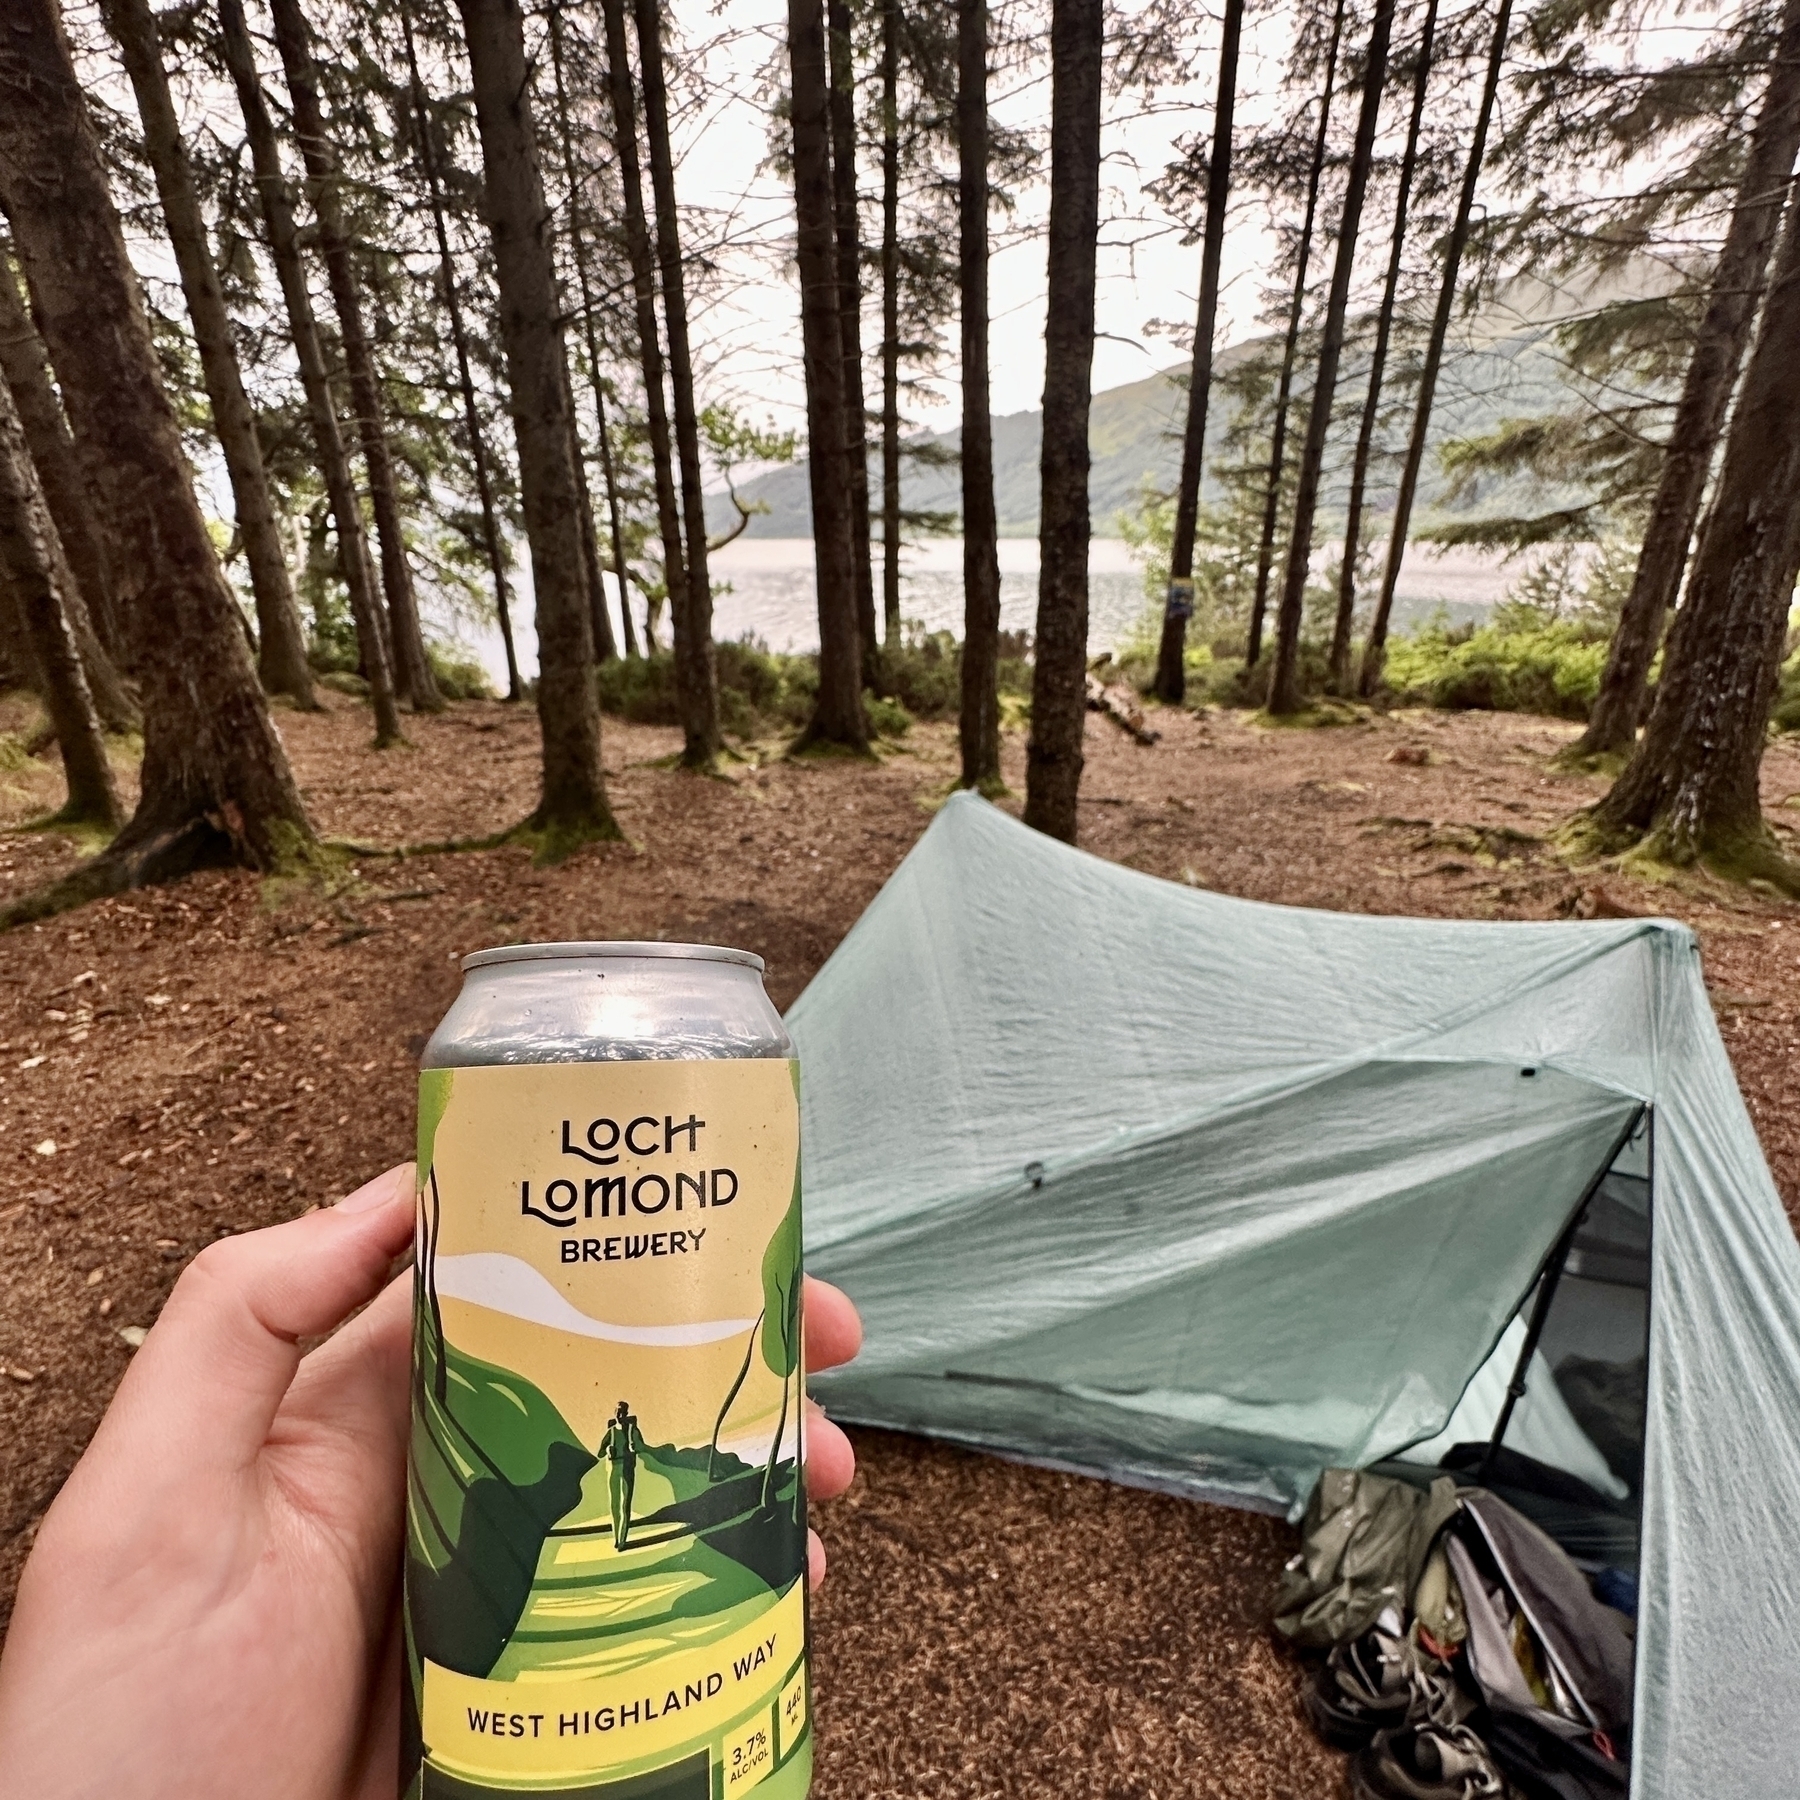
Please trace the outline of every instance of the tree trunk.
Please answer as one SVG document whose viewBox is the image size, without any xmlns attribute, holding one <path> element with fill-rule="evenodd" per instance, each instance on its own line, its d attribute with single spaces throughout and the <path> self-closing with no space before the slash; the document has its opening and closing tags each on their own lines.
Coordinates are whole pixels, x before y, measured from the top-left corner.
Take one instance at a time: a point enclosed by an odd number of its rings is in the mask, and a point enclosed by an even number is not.
<svg viewBox="0 0 1800 1800">
<path fill-rule="evenodd" d="M 145 150 L 152 167 L 199 354 L 215 431 L 226 466 L 257 613 L 259 674 L 267 691 L 287 695 L 302 710 L 317 708 L 305 638 L 288 571 L 251 406 L 244 389 L 225 301 L 176 115 L 149 0 L 107 0 L 103 10 L 109 31 L 119 45 L 143 123 Z"/>
<path fill-rule="evenodd" d="M 677 632 L 678 688 L 683 711 L 685 765 L 697 768 L 710 768 L 721 746 L 716 672 L 712 636 L 712 599 L 699 438 L 661 42 L 661 0 L 636 0 L 635 12 L 645 104 L 645 121 L 656 221 L 656 247 L 660 269 L 686 540 L 686 630 Z"/>
<path fill-rule="evenodd" d="M 1624 603 L 1586 731 L 1567 753 L 1578 758 L 1630 749 L 1644 705 L 1648 677 L 1668 611 L 1674 602 L 1730 397 L 1745 352 L 1800 144 L 1800 0 L 1789 0 L 1723 247 L 1714 269 L 1708 301 L 1687 369 L 1630 591 Z"/>
<path fill-rule="evenodd" d="M 1438 0 L 1428 0 L 1414 72 L 1408 132 L 1399 173 L 1390 248 L 1353 465 L 1347 509 L 1343 555 L 1340 563 L 1338 600 L 1330 662 L 1330 683 L 1334 693 L 1349 694 L 1351 686 L 1350 656 L 1354 617 L 1357 567 L 1360 559 L 1362 523 L 1368 476 L 1403 261 L 1408 211 L 1430 75 Z"/>
<path fill-rule="evenodd" d="M 1395 0 L 1376 0 L 1363 78 L 1363 93 L 1337 236 L 1336 255 L 1296 491 L 1295 508 L 1277 622 L 1277 644 L 1267 709 L 1274 716 L 1290 715 L 1300 709 L 1299 655 L 1305 591 L 1310 564 L 1314 523 L 1346 327 L 1347 311 L 1362 209 L 1373 158 L 1375 136 L 1385 84 Z"/>
<path fill-rule="evenodd" d="M 294 130 L 307 172 L 319 244 L 338 321 L 375 520 L 396 687 L 416 711 L 435 712 L 445 708 L 425 651 L 407 551 L 379 377 L 365 325 L 349 230 L 343 215 L 337 148 L 327 129 L 320 101 L 310 33 L 300 0 L 270 0 L 274 32 L 292 102 Z"/>
<path fill-rule="evenodd" d="M 602 664 L 617 655 L 608 614 L 595 517 L 574 400 L 573 381 L 565 369 L 565 395 L 569 428 L 569 449 L 577 490 L 583 567 L 593 655 Z"/>
<path fill-rule="evenodd" d="M 625 556 L 621 504 L 605 406 L 605 382 L 596 374 L 592 378 L 597 434 L 608 506 L 613 568 L 620 609 L 623 650 L 626 657 L 635 659 L 639 653 L 631 609 L 629 567 Z M 590 308 L 588 315 L 590 369 L 596 348 Z"/>
<path fill-rule="evenodd" d="M 989 373 L 987 31 L 987 0 L 959 0 L 957 11 L 961 355 L 961 459 L 965 617 L 959 724 L 962 786 L 976 788 L 997 786 L 1001 778 L 997 673 L 1000 602 Z"/>
<path fill-rule="evenodd" d="M 467 328 L 457 290 L 455 268 L 447 230 L 441 174 L 416 53 L 409 9 L 403 0 L 399 8 L 418 134 L 419 159 L 425 176 L 439 257 L 441 286 L 456 358 L 459 385 L 482 519 L 483 539 L 490 565 L 497 618 L 503 642 L 508 678 L 508 701 L 517 702 L 523 695 L 511 623 L 507 571 L 509 560 L 498 519 L 470 363 Z"/>
<path fill-rule="evenodd" d="M 94 467 L 101 484 L 96 513 L 113 537 L 106 547 L 114 601 L 143 704 L 144 746 L 139 808 L 109 850 L 42 896 L 14 905 L 8 916 L 18 918 L 137 881 L 167 878 L 208 860 L 277 868 L 311 843 L 311 829 L 245 647 L 238 608 L 225 583 L 196 497 L 94 131 L 52 0 L 13 0 L 0 56 L 0 182 L 76 438 L 108 447 Z"/>
<path fill-rule="evenodd" d="M 853 19 L 849 0 L 828 0 L 831 146 L 836 227 L 836 265 L 839 284 L 839 321 L 843 350 L 850 516 L 858 622 L 862 640 L 865 680 L 873 676 L 878 646 L 872 577 L 866 409 L 863 385 L 861 239 L 856 153 L 857 135 Z"/>
<path fill-rule="evenodd" d="M 1411 433 L 1397 497 L 1381 591 L 1362 662 L 1359 687 L 1365 697 L 1373 693 L 1380 678 L 1395 589 L 1402 564 L 1444 348 L 1456 296 L 1461 260 L 1469 235 L 1475 195 L 1509 34 L 1512 0 L 1499 0 L 1487 69 L 1451 232 L 1447 243 L 1439 293 L 1422 367 Z"/>
<path fill-rule="evenodd" d="M 1792 424 L 1800 409 L 1800 222 L 1790 212 L 1759 332 L 1730 428 L 1717 490 L 1699 545 L 1685 603 L 1677 612 L 1648 724 L 1629 765 L 1592 815 L 1594 827 L 1614 842 L 1647 837 L 1654 860 L 1684 865 L 1704 857 L 1720 874 L 1768 878 L 1800 897 L 1800 866 L 1784 858 L 1762 818 L 1758 779 L 1800 557 L 1800 436 Z"/>
<path fill-rule="evenodd" d="M 1166 601 L 1154 691 L 1165 703 L 1180 704 L 1185 696 L 1185 645 L 1187 621 L 1191 613 L 1193 560 L 1204 471 L 1204 443 L 1209 404 L 1224 230 L 1229 199 L 1236 79 L 1245 0 L 1226 0 L 1215 102 L 1215 124 L 1209 164 L 1200 292 L 1170 566 L 1170 591 Z M 1188 583 L 1185 597 L 1175 584 Z"/>
<path fill-rule="evenodd" d="M 1051 39 L 1052 70 L 1051 177 L 1040 484 L 1040 568 L 1025 823 L 1066 842 L 1075 842 L 1086 711 L 1086 648 L 1088 624 L 1089 442 L 1099 191 L 1104 10 L 1101 0 L 1053 0 Z"/>
<path fill-rule="evenodd" d="M 584 593 L 578 487 L 570 449 L 566 359 L 538 153 L 519 0 L 459 0 L 469 52 L 483 157 L 485 199 L 492 237 L 525 517 L 531 554 L 540 656 L 538 698 L 543 756 L 541 801 L 531 821 L 555 854 L 587 838 L 619 836 L 605 796 L 600 763 L 600 725 L 593 680 L 593 644 Z"/>
<path fill-rule="evenodd" d="M 0 583 L 15 597 L 64 769 L 68 800 L 56 817 L 59 822 L 93 824 L 114 832 L 122 821 L 102 731 L 62 600 L 74 587 L 30 458 L 23 431 L 6 386 L 0 383 Z"/>
<path fill-rule="evenodd" d="M 96 707 L 107 730 L 123 732 L 139 730 L 142 720 L 119 671 L 127 653 L 123 630 L 114 605 L 103 534 L 96 519 L 93 492 L 52 381 L 47 354 L 5 254 L 0 247 L 0 373 L 10 390 L 51 516 L 75 581 L 70 611 Z M 85 620 L 106 654 L 101 662 L 88 655 L 79 620 Z"/>
<path fill-rule="evenodd" d="M 385 634 L 382 629 L 359 500 L 343 443 L 312 306 L 288 184 L 282 170 L 276 134 L 254 61 L 254 53 L 240 0 L 218 0 L 225 55 L 248 134 L 271 255 L 280 281 L 318 455 L 329 499 L 364 672 L 370 686 L 377 748 L 400 742 L 401 734 Z"/>
<path fill-rule="evenodd" d="M 1319 120 L 1309 167 L 1307 194 L 1297 255 L 1296 273 L 1277 392 L 1271 442 L 1270 465 L 1259 544 L 1256 584 L 1247 647 L 1247 664 L 1253 666 L 1260 658 L 1285 460 L 1285 442 L 1295 362 L 1303 320 L 1311 250 L 1344 15 L 1344 0 L 1337 0 L 1327 57 Z"/>
<path fill-rule="evenodd" d="M 59 587 L 65 618 L 80 656 L 91 701 L 105 730 L 125 735 L 142 729 L 142 715 L 118 665 L 124 649 L 113 608 L 104 548 L 95 524 L 93 499 L 51 377 L 43 345 L 0 242 L 0 373 L 9 392 L 70 579 Z M 102 633 L 98 620 L 111 621 Z"/>
<path fill-rule="evenodd" d="M 615 127 L 614 144 L 624 209 L 626 245 L 631 269 L 659 531 L 663 548 L 664 580 L 676 641 L 678 682 L 683 667 L 680 649 L 687 603 L 686 563 L 679 520 L 657 313 L 653 249 L 642 196 L 635 101 L 623 0 L 602 0 L 607 46 L 609 88 Z M 652 617 L 646 612 L 646 646 L 654 652 Z"/>
<path fill-rule="evenodd" d="M 555 0 L 547 6 L 561 150 L 568 193 L 570 245 L 577 274 L 590 392 L 595 411 L 597 436 L 608 507 L 613 569 L 619 596 L 624 653 L 631 658 L 638 654 L 630 608 L 620 503 L 610 443 L 604 381 L 601 377 L 595 299 L 588 261 L 588 234 L 581 205 L 582 181 L 574 157 L 573 136 L 564 71 L 561 5 Z M 601 617 L 606 616 L 603 588 L 599 602 Z M 610 626 L 605 636 L 610 644 Z"/>
<path fill-rule="evenodd" d="M 820 0 L 788 0 L 788 24 L 792 88 L 791 121 L 811 493 L 820 642 L 819 687 L 815 710 L 800 742 L 829 742 L 866 750 L 869 733 L 862 703 L 862 642 L 858 620 L 851 519 L 851 483 L 846 454 L 850 439 L 846 417 L 830 146 L 829 89 L 824 22 Z"/>
<path fill-rule="evenodd" d="M 898 88 L 900 0 L 883 0 L 882 78 L 883 176 L 881 265 L 883 306 L 881 455 L 882 459 L 883 581 L 884 642 L 891 651 L 901 642 L 901 462 L 899 404 L 899 262 L 898 229 L 899 183 Z"/>
</svg>

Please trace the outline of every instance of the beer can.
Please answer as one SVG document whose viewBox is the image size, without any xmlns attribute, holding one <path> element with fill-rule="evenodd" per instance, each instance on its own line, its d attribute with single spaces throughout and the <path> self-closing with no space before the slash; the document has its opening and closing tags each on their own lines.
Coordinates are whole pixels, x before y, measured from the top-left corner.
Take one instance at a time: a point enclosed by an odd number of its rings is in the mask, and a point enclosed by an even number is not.
<svg viewBox="0 0 1800 1800">
<path fill-rule="evenodd" d="M 798 1065 L 755 956 L 733 949 L 662 943 L 569 943 L 488 949 L 463 960 L 464 986 L 422 1057 L 418 1130 L 418 1201 L 404 1609 L 407 1668 L 401 1790 L 411 1800 L 454 1800 L 497 1792 L 602 1800 L 796 1800 L 810 1787 L 812 1745 L 807 1646 Z"/>
</svg>

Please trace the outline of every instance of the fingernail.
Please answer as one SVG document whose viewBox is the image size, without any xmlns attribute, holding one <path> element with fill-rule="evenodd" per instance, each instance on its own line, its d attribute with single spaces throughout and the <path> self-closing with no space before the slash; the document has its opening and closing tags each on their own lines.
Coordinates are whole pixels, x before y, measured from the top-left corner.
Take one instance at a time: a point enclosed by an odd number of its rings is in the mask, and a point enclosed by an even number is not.
<svg viewBox="0 0 1800 1800">
<path fill-rule="evenodd" d="M 335 1204 L 334 1210 L 344 1214 L 352 1214 L 372 1210 L 391 1201 L 400 1189 L 395 1177 L 400 1171 L 391 1170 L 351 1193 Z"/>
</svg>

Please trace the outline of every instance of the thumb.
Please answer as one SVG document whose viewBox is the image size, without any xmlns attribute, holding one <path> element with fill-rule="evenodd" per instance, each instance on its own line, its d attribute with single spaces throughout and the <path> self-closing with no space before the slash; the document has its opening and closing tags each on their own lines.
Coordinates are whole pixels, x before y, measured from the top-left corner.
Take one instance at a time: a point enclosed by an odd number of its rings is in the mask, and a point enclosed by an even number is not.
<svg viewBox="0 0 1800 1800">
<path fill-rule="evenodd" d="M 301 1360 L 300 1339 L 327 1334 L 380 1291 L 393 1257 L 406 1246 L 413 1222 L 412 1165 L 402 1165 L 380 1176 L 336 1205 L 277 1226 L 221 1240 L 202 1251 L 184 1271 L 118 1390 L 94 1443 L 109 1457 L 165 1457 L 175 1448 L 191 1473 L 241 1468 L 257 1457 Z"/>
</svg>

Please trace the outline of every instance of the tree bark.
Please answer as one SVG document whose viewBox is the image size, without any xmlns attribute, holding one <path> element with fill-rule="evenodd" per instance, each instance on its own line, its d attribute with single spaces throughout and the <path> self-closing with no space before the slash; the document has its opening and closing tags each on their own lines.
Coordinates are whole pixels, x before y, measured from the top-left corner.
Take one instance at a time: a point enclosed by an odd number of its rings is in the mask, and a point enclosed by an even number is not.
<svg viewBox="0 0 1800 1800">
<path fill-rule="evenodd" d="M 853 20 L 849 0 L 828 0 L 831 139 L 840 327 L 843 351 L 850 517 L 858 620 L 862 639 L 865 681 L 873 677 L 878 646 L 871 558 L 866 406 L 863 387 L 861 233 L 856 154 L 857 146 Z"/>
<path fill-rule="evenodd" d="M 830 97 L 823 12 L 820 0 L 788 0 L 788 24 L 792 90 L 791 119 L 803 349 L 820 642 L 819 687 L 815 710 L 800 742 L 830 742 L 865 751 L 869 734 L 862 702 L 862 646 L 855 585 L 846 417 L 830 145 Z"/>
<path fill-rule="evenodd" d="M 1364 73 L 1362 98 L 1338 231 L 1334 268 L 1296 489 L 1295 508 L 1277 622 L 1277 644 L 1267 709 L 1274 716 L 1290 715 L 1300 709 L 1299 657 L 1305 590 L 1310 564 L 1314 524 L 1346 327 L 1349 292 L 1386 75 L 1395 0 L 1376 0 Z"/>
<path fill-rule="evenodd" d="M 53 385 L 43 345 L 0 244 L 0 370 L 12 400 L 70 579 L 59 588 L 64 614 L 80 656 L 91 700 L 105 730 L 123 735 L 142 728 L 142 714 L 118 665 L 124 647 L 113 608 L 104 550 L 94 519 L 94 501 Z M 96 618 L 111 620 L 103 636 Z M 89 596 L 101 610 L 97 616 Z"/>
<path fill-rule="evenodd" d="M 445 212 L 442 178 L 414 42 L 409 8 L 403 0 L 399 8 L 418 134 L 419 159 L 425 178 L 439 257 L 441 292 L 450 324 L 473 470 L 481 513 L 484 543 L 490 566 L 498 624 L 501 633 L 508 676 L 508 701 L 516 702 L 523 696 L 511 622 L 507 571 L 508 557 L 497 514 L 469 356 L 467 328 L 459 298 Z"/>
<path fill-rule="evenodd" d="M 317 708 L 305 638 L 288 571 L 251 405 L 244 389 L 225 301 L 173 103 L 150 0 L 106 0 L 103 10 L 108 29 L 119 46 L 142 119 L 146 154 L 152 167 L 199 354 L 215 431 L 226 466 L 257 614 L 259 674 L 268 692 L 284 694 L 305 711 Z"/>
<path fill-rule="evenodd" d="M 425 651 L 406 543 L 379 377 L 363 316 L 361 294 L 340 192 L 339 153 L 324 120 L 309 28 L 300 0 L 270 0 L 275 37 L 292 102 L 294 129 L 307 173 L 318 241 L 339 326 L 375 521 L 396 688 L 417 711 L 434 712 L 445 708 Z"/>
<path fill-rule="evenodd" d="M 685 765 L 710 768 L 721 747 L 705 507 L 695 395 L 661 40 L 661 0 L 636 0 L 635 11 L 645 105 L 645 125 L 652 179 L 657 256 L 660 269 L 686 542 L 686 631 L 677 630 L 678 687 L 683 713 Z"/>
<path fill-rule="evenodd" d="M 881 420 L 884 640 L 889 650 L 898 649 L 901 639 L 901 460 L 899 406 L 899 257 L 898 234 L 899 186 L 898 99 L 900 0 L 882 0 L 882 158 L 883 180 L 881 265 L 883 321 L 882 346 L 882 416 Z"/>
<path fill-rule="evenodd" d="M 95 702 L 105 728 L 119 732 L 139 730 L 141 718 L 119 672 L 127 649 L 114 604 L 103 536 L 96 518 L 94 492 L 84 470 L 80 446 L 74 442 L 51 376 L 47 353 L 4 252 L 0 250 L 0 373 L 9 387 L 58 537 L 76 582 L 70 612 Z M 105 653 L 103 664 L 89 656 L 82 634 L 82 619 Z"/>
<path fill-rule="evenodd" d="M 327 490 L 363 666 L 370 686 L 377 748 L 399 742 L 401 733 L 386 637 L 382 627 L 360 507 L 340 429 L 313 310 L 289 188 L 281 164 L 275 130 L 259 78 L 241 0 L 217 0 L 225 55 L 246 125 L 271 255 L 281 286 L 318 456 Z"/>
<path fill-rule="evenodd" d="M 1040 568 L 1025 823 L 1066 842 L 1075 842 L 1086 711 L 1085 675 L 1088 620 L 1089 442 L 1099 191 L 1104 10 L 1101 0 L 1053 0 L 1051 30 L 1052 92 L 1046 360 L 1040 466 Z"/>
<path fill-rule="evenodd" d="M 1365 697 L 1373 693 L 1380 679 L 1395 590 L 1403 559 L 1443 353 L 1456 296 L 1461 261 L 1469 235 L 1475 196 L 1509 34 L 1512 0 L 1499 0 L 1484 83 L 1454 218 L 1446 248 L 1438 298 L 1422 367 L 1412 428 L 1397 497 L 1381 591 L 1362 662 L 1358 688 Z"/>
<path fill-rule="evenodd" d="M 1655 860 L 1685 865 L 1704 857 L 1720 874 L 1767 877 L 1800 896 L 1800 867 L 1782 856 L 1762 817 L 1758 781 L 1800 555 L 1800 437 L 1792 425 L 1800 410 L 1800 221 L 1790 212 L 1758 335 L 1729 432 L 1715 499 L 1701 536 L 1686 600 L 1676 615 L 1649 720 L 1629 765 L 1593 813 L 1593 824 L 1612 841 L 1647 838 Z"/>
<path fill-rule="evenodd" d="M 75 586 L 43 497 L 20 422 L 6 386 L 0 382 L 0 582 L 16 600 L 64 768 L 67 802 L 56 816 L 59 822 L 93 824 L 114 832 L 122 821 L 103 734 L 63 602 Z"/>
<path fill-rule="evenodd" d="M 106 853 L 48 892 L 8 910 L 14 919 L 137 881 L 168 878 L 207 860 L 276 868 L 311 843 L 311 829 L 245 647 L 239 610 L 225 583 L 197 501 L 92 124 L 52 0 L 13 0 L 0 53 L 0 182 L 76 438 L 108 447 L 94 465 L 115 605 L 141 695 L 145 742 L 139 805 L 131 821 Z"/>
<path fill-rule="evenodd" d="M 1800 143 L 1800 0 L 1789 0 L 1726 236 L 1713 273 L 1709 297 L 1685 376 L 1632 583 L 1617 625 L 1586 730 L 1566 754 L 1578 758 L 1630 749 L 1644 708 L 1648 677 L 1668 611 L 1674 604 L 1727 407 L 1749 339 Z"/>
<path fill-rule="evenodd" d="M 577 490 L 583 570 L 593 655 L 602 664 L 617 655 L 607 609 L 595 517 L 574 399 L 573 378 L 565 367 L 565 397 L 569 427 L 569 449 Z"/>
<path fill-rule="evenodd" d="M 1380 303 L 1348 497 L 1343 555 L 1339 566 L 1338 599 L 1330 661 L 1330 683 L 1334 692 L 1347 695 L 1351 686 L 1350 662 L 1358 565 L 1367 481 L 1402 268 L 1409 206 L 1431 68 L 1438 0 L 1428 0 L 1414 70 L 1408 132 L 1399 173 L 1389 256 Z"/>
<path fill-rule="evenodd" d="M 989 376 L 987 13 L 986 0 L 958 0 L 958 112 L 962 412 L 961 457 L 965 615 L 959 722 L 962 786 L 996 786 L 1001 780 L 997 674 L 1000 601 Z"/>
<path fill-rule="evenodd" d="M 687 574 L 679 519 L 656 303 L 654 255 L 644 208 L 638 150 L 636 109 L 623 0 L 601 0 L 606 34 L 610 99 L 615 125 L 614 140 L 625 219 L 627 253 L 632 272 L 636 323 L 646 406 L 646 425 L 651 457 L 659 533 L 663 548 L 664 580 L 677 646 L 677 677 L 682 667 L 679 648 L 687 602 Z M 651 613 L 646 611 L 646 648 L 655 651 Z"/>
<path fill-rule="evenodd" d="M 1236 80 L 1245 0 L 1226 0 L 1215 102 L 1215 124 L 1209 163 L 1201 281 L 1170 565 L 1171 592 L 1167 598 L 1154 687 L 1158 699 L 1177 705 L 1185 699 L 1185 641 L 1189 611 L 1180 608 L 1175 582 L 1191 582 L 1204 468 L 1204 445 L 1209 404 L 1224 230 L 1229 197 Z M 1186 603 L 1191 610 L 1191 587 Z"/>
<path fill-rule="evenodd" d="M 1257 575 L 1247 648 L 1247 664 L 1253 666 L 1260 658 L 1285 460 L 1285 441 L 1298 342 L 1303 321 L 1310 257 L 1344 15 L 1344 0 L 1337 0 L 1329 44 L 1319 120 L 1309 167 L 1307 194 L 1297 255 L 1296 273 L 1277 392 L 1271 442 L 1270 466 L 1259 542 Z"/>
<path fill-rule="evenodd" d="M 619 836 L 603 788 L 591 628 L 584 597 L 578 487 L 570 447 L 566 360 L 550 237 L 550 220 L 539 165 L 519 0 L 459 0 L 469 52 L 483 156 L 485 191 L 499 289 L 501 338 L 507 361 L 526 525 L 531 551 L 540 659 L 538 698 L 543 757 L 541 801 L 531 821 L 557 852 L 587 838 Z"/>
<path fill-rule="evenodd" d="M 547 8 L 560 142 L 570 211 L 569 238 L 581 301 L 583 335 L 587 358 L 590 394 L 595 410 L 597 436 L 608 507 L 613 569 L 619 596 L 624 651 L 629 658 L 637 655 L 623 543 L 622 517 L 609 434 L 604 380 L 601 376 L 595 301 L 588 260 L 588 234 L 581 205 L 582 181 L 575 161 L 572 125 L 565 81 L 561 7 L 557 0 L 551 0 Z M 605 618 L 604 589 L 600 590 L 600 617 Z M 605 639 L 610 643 L 610 626 Z"/>
</svg>

